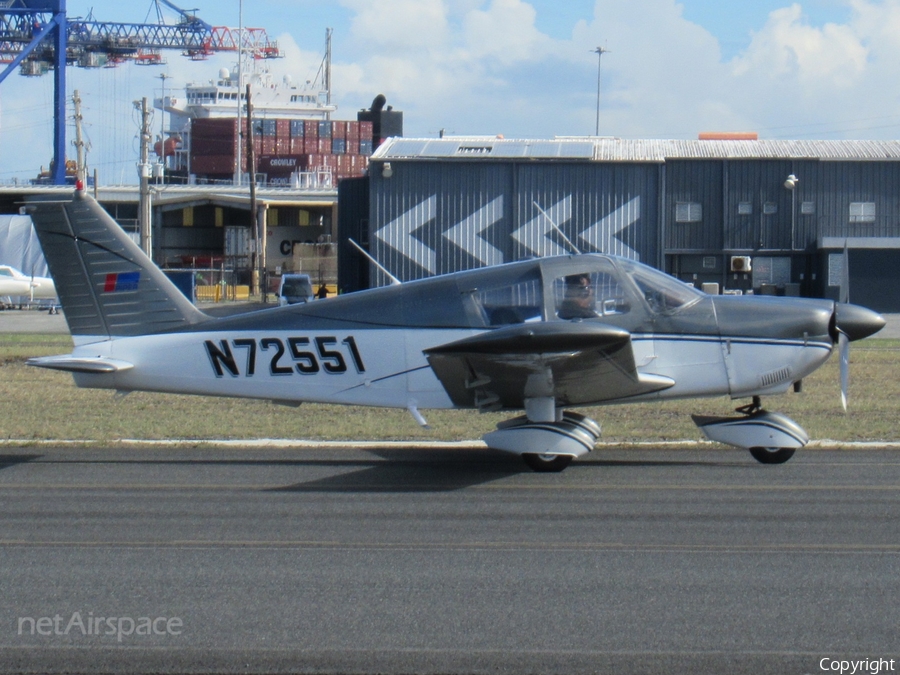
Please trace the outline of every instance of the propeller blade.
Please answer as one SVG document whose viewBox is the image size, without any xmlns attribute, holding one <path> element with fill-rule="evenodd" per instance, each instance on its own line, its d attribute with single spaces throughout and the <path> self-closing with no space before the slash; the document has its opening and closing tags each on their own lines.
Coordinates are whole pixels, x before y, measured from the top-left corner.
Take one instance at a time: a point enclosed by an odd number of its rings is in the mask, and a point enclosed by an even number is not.
<svg viewBox="0 0 900 675">
<path fill-rule="evenodd" d="M 846 413 L 848 409 L 849 369 L 849 337 L 842 331 L 839 335 L 840 376 L 841 396 L 843 409 Z"/>
</svg>

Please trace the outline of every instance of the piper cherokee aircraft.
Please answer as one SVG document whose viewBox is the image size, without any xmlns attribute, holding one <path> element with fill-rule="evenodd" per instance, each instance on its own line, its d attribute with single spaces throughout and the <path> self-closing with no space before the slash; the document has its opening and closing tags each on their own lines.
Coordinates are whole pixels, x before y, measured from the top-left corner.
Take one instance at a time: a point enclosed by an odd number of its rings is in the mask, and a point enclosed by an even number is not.
<svg viewBox="0 0 900 675">
<path fill-rule="evenodd" d="M 421 408 L 473 408 L 482 411 L 525 411 L 483 437 L 489 447 L 521 455 L 537 471 L 560 471 L 574 458 L 592 450 L 601 433 L 598 423 L 566 408 L 665 399 L 727 396 L 752 399 L 733 416 L 693 418 L 709 438 L 749 450 L 760 463 L 784 463 L 809 440 L 805 431 L 790 418 L 762 409 L 760 396 L 783 393 L 823 364 L 838 344 L 845 356 L 848 342 L 874 334 L 885 325 L 881 316 L 863 307 L 821 299 L 710 296 L 645 265 L 608 255 L 590 254 L 533 259 L 382 287 L 320 301 L 214 318 L 196 309 L 91 197 L 78 189 L 69 199 L 31 199 L 29 209 L 57 288 L 74 343 L 72 354 L 29 359 L 30 365 L 72 372 L 77 386 L 267 399 L 284 403 L 315 402 L 405 408 L 422 424 Z"/>
<path fill-rule="evenodd" d="M 56 292 L 52 278 L 39 276 L 27 276 L 12 266 L 6 265 L 0 265 L 0 297 L 17 296 L 28 296 L 31 300 L 38 299 L 52 299 L 57 297 Z"/>
</svg>

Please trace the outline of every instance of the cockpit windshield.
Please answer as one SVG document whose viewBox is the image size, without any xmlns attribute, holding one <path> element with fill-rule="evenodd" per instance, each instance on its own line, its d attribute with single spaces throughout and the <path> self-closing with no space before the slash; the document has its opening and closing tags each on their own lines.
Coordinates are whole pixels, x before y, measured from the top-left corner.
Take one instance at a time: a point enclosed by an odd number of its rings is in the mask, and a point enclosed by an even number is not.
<svg viewBox="0 0 900 675">
<path fill-rule="evenodd" d="M 669 275 L 643 265 L 638 265 L 630 261 L 623 260 L 619 262 L 625 272 L 633 279 L 643 296 L 654 312 L 663 313 L 670 313 L 699 301 L 702 296 L 701 292 Z"/>
</svg>

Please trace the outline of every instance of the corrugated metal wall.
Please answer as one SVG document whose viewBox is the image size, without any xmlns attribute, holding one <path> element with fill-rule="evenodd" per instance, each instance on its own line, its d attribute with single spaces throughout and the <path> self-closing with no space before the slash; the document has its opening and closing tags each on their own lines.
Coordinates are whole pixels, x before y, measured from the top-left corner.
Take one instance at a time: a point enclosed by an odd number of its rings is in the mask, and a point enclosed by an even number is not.
<svg viewBox="0 0 900 675">
<path fill-rule="evenodd" d="M 581 251 L 604 251 L 639 259 L 654 264 L 659 264 L 657 209 L 659 165 L 574 162 L 421 162 L 393 162 L 388 179 L 377 168 L 371 176 L 370 246 L 377 259 L 402 280 L 513 261 L 532 256 L 572 253 L 572 244 Z"/>
<path fill-rule="evenodd" d="M 723 245 L 722 218 L 722 161 L 684 160 L 666 162 L 665 231 L 665 247 L 667 252 L 697 252 L 721 250 Z M 700 204 L 702 217 L 696 222 L 677 222 L 676 215 L 679 204 Z"/>
</svg>

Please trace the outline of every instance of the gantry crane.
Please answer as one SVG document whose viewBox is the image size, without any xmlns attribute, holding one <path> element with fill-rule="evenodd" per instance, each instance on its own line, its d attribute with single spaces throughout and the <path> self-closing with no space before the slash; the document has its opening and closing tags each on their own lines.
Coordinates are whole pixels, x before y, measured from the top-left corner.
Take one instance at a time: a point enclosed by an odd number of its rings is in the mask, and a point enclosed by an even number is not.
<svg viewBox="0 0 900 675">
<path fill-rule="evenodd" d="M 167 0 L 152 0 L 158 19 L 158 23 L 122 23 L 97 21 L 90 13 L 87 18 L 67 18 L 65 0 L 8 0 L 0 3 L 0 63 L 8 64 L 0 74 L 0 83 L 19 66 L 22 75 L 35 76 L 54 70 L 54 153 L 52 183 L 65 184 L 65 71 L 67 66 L 94 67 L 114 65 L 129 59 L 146 64 L 160 63 L 159 50 L 175 49 L 192 59 L 202 59 L 218 51 L 242 51 L 260 60 L 281 57 L 277 44 L 269 39 L 264 29 L 215 27 L 197 17 L 194 10 L 183 10 Z M 176 23 L 164 23 L 161 4 L 173 10 L 179 15 Z"/>
</svg>

